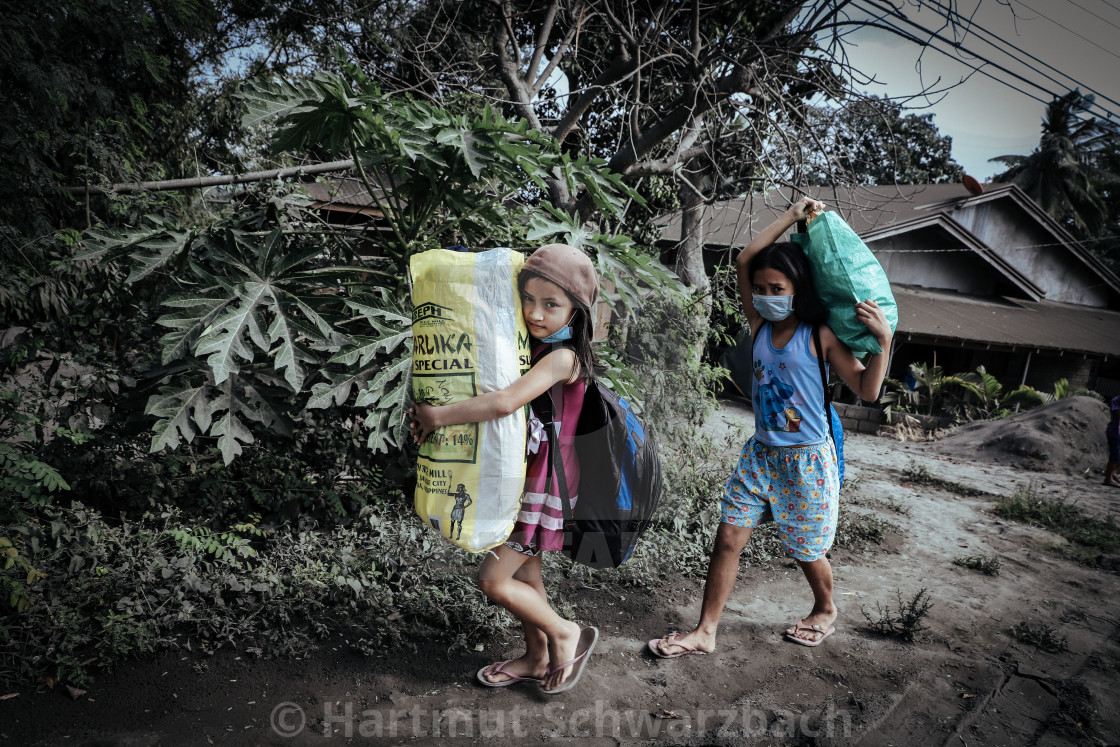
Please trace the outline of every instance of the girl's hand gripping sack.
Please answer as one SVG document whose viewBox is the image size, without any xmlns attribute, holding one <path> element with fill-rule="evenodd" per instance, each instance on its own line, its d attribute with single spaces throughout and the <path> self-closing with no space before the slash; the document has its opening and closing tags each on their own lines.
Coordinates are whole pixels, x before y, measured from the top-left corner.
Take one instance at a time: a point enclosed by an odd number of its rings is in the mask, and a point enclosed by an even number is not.
<svg viewBox="0 0 1120 747">
<path fill-rule="evenodd" d="M 871 251 L 836 212 L 824 212 L 809 221 L 806 233 L 795 233 L 791 237 L 805 252 L 813 268 L 814 277 L 821 299 L 830 311 L 828 324 L 839 340 L 847 345 L 858 356 L 868 353 L 877 354 L 883 352 L 877 340 L 855 315 L 854 304 L 871 299 L 883 309 L 893 334 L 897 326 L 898 316 L 897 307 L 885 272 Z"/>
</svg>

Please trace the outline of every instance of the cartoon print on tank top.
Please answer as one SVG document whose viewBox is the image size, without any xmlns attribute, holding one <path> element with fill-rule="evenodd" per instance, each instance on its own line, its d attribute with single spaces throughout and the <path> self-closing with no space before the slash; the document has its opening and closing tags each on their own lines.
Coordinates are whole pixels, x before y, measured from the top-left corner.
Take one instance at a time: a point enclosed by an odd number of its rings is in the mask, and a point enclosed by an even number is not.
<svg viewBox="0 0 1120 747">
<path fill-rule="evenodd" d="M 767 368 L 762 361 L 756 360 L 754 364 L 754 375 L 757 381 L 757 388 L 761 410 L 759 422 L 765 430 L 792 432 L 799 431 L 802 418 L 801 413 L 797 406 L 798 402 L 793 399 L 795 392 L 794 388 L 780 377 L 776 371 Z"/>
</svg>

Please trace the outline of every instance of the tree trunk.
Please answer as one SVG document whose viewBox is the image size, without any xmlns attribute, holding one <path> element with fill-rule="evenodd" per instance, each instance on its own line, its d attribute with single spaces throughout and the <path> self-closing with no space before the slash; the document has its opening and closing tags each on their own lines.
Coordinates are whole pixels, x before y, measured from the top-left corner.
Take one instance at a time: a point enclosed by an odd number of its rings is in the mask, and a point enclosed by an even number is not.
<svg viewBox="0 0 1120 747">
<path fill-rule="evenodd" d="M 682 215 L 681 226 L 681 238 L 678 248 L 676 271 L 681 280 L 690 290 L 693 300 L 690 307 L 695 335 L 692 346 L 693 364 L 698 363 L 703 355 L 708 334 L 711 309 L 710 281 L 706 272 L 703 254 L 703 221 L 705 204 L 700 189 L 704 172 L 694 169 L 686 169 L 681 172 L 680 198 Z"/>
</svg>

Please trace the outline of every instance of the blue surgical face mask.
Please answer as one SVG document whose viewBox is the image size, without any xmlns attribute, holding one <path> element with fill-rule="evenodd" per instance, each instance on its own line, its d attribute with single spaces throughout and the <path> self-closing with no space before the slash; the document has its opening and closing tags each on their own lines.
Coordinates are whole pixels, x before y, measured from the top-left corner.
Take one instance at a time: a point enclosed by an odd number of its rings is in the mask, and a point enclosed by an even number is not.
<svg viewBox="0 0 1120 747">
<path fill-rule="evenodd" d="M 794 309 L 794 295 L 764 296 L 752 293 L 752 298 L 755 309 L 766 320 L 772 322 L 779 322 L 784 320 L 792 314 Z"/>
<path fill-rule="evenodd" d="M 572 335 L 571 320 L 564 325 L 564 326 L 552 334 L 543 338 L 540 338 L 543 343 L 552 343 L 559 342 L 571 339 Z"/>
</svg>

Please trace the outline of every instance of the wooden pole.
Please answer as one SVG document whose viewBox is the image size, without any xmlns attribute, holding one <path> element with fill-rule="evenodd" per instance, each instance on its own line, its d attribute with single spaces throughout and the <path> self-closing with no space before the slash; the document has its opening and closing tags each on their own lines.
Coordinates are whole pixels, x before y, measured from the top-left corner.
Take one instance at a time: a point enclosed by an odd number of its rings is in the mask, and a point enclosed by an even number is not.
<svg viewBox="0 0 1120 747">
<path fill-rule="evenodd" d="M 354 160 L 347 160 L 239 174 L 132 183 L 115 184 L 108 187 L 90 186 L 79 186 L 65 187 L 64 190 L 73 194 L 121 194 L 145 191 L 162 191 L 200 188 L 213 186 L 249 183 L 284 177 L 349 170 L 354 167 Z"/>
</svg>

